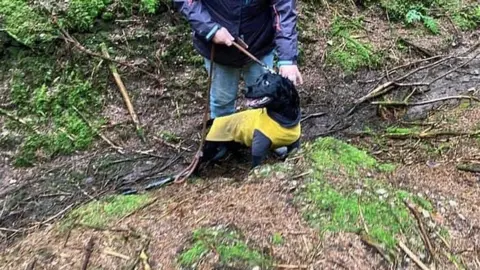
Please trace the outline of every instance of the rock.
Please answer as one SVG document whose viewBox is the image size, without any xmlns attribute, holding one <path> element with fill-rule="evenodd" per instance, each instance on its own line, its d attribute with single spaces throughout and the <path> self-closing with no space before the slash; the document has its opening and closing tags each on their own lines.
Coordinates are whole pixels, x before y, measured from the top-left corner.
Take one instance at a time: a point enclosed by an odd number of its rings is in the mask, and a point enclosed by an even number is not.
<svg viewBox="0 0 480 270">
<path fill-rule="evenodd" d="M 253 270 L 260 270 L 262 269 L 258 266 L 256 266 L 251 269 Z"/>
</svg>

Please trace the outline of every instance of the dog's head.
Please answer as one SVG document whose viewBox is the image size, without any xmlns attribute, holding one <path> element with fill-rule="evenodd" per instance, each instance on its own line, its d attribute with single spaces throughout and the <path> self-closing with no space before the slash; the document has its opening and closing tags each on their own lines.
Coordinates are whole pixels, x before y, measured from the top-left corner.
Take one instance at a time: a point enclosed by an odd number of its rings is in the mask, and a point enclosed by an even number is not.
<svg viewBox="0 0 480 270">
<path fill-rule="evenodd" d="M 300 106 L 298 93 L 292 81 L 278 74 L 270 73 L 265 73 L 258 78 L 255 84 L 248 86 L 245 92 L 245 96 L 247 100 L 247 106 L 251 108 L 261 108 L 266 107 L 267 109 L 271 109 L 275 111 L 281 111 L 287 108 L 297 108 Z"/>
</svg>

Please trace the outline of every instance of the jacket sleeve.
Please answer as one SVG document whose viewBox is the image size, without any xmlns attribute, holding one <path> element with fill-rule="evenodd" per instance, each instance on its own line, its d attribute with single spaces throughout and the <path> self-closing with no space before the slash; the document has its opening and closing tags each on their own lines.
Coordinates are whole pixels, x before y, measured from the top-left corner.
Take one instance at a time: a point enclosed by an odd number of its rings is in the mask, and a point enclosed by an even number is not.
<svg viewBox="0 0 480 270">
<path fill-rule="evenodd" d="M 221 26 L 213 21 L 210 15 L 206 9 L 202 4 L 202 0 L 174 0 L 174 6 L 177 10 L 183 14 L 183 15 L 188 21 L 193 30 L 200 36 L 204 38 L 208 41 L 211 40 L 216 32 Z"/>
<path fill-rule="evenodd" d="M 297 21 L 296 0 L 272 0 L 276 33 L 275 38 L 276 49 L 278 56 L 278 65 L 296 64 L 298 51 L 297 45 L 298 41 L 298 35 L 296 27 Z"/>
</svg>

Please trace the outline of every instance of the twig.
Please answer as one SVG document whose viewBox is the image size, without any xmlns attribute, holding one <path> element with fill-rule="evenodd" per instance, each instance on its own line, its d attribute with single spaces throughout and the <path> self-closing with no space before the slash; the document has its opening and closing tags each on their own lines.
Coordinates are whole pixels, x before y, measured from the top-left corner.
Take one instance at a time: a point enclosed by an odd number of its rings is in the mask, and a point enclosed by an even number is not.
<svg viewBox="0 0 480 270">
<path fill-rule="evenodd" d="M 185 151 L 190 152 L 193 150 L 189 149 L 192 147 L 187 148 L 180 145 L 175 145 L 168 142 L 156 136 L 153 136 L 153 138 L 163 144 L 172 148 L 176 150 L 180 150 L 178 149 Z"/>
<path fill-rule="evenodd" d="M 436 255 L 435 250 L 426 231 L 422 221 L 419 213 L 413 204 L 407 200 L 403 201 L 406 206 L 414 216 L 416 218 L 421 234 L 423 240 L 425 245 L 426 245 L 428 252 L 430 253 L 431 259 L 435 260 L 436 259 Z"/>
<path fill-rule="evenodd" d="M 62 38 L 67 42 L 72 44 L 80 51 L 88 55 L 121 65 L 132 68 L 143 73 L 148 76 L 154 79 L 161 85 L 162 85 L 162 83 L 158 76 L 143 69 L 139 67 L 134 64 L 126 63 L 128 62 L 119 61 L 109 57 L 104 56 L 104 55 L 93 52 L 86 48 L 79 42 L 74 38 L 62 27 L 57 23 L 55 17 L 53 21 L 57 26 L 62 35 Z"/>
<path fill-rule="evenodd" d="M 383 247 L 374 241 L 369 236 L 362 234 L 361 237 L 360 236 L 362 242 L 366 245 L 371 247 L 375 250 L 387 261 L 391 264 L 393 264 L 392 260 L 385 251 Z"/>
<path fill-rule="evenodd" d="M 151 270 L 151 268 L 148 261 L 148 257 L 146 253 L 145 249 L 143 249 L 140 254 L 140 260 L 142 261 L 144 268 L 144 270 Z"/>
<path fill-rule="evenodd" d="M 37 260 L 35 257 L 32 261 L 32 262 L 29 263 L 25 269 L 26 270 L 33 270 L 35 266 Z"/>
<path fill-rule="evenodd" d="M 72 107 L 87 125 L 103 140 L 113 148 L 122 154 L 123 152 L 123 148 L 116 145 L 109 139 L 105 136 L 99 131 L 93 127 L 93 126 L 81 112 L 74 106 L 72 106 Z"/>
<path fill-rule="evenodd" d="M 109 255 L 120 258 L 126 260 L 130 260 L 130 257 L 114 251 L 109 249 L 104 249 L 103 252 L 104 254 Z"/>
<path fill-rule="evenodd" d="M 1 108 L 0 109 L 0 115 L 4 115 L 9 118 L 23 125 L 32 131 L 37 134 L 39 134 L 39 131 L 37 130 L 31 125 L 25 122 L 24 120 Z"/>
<path fill-rule="evenodd" d="M 374 101 L 370 103 L 374 105 L 393 106 L 419 106 L 447 100 L 456 99 L 467 99 L 474 100 L 480 103 L 480 99 L 476 97 L 470 96 L 464 96 L 460 95 L 458 96 L 449 96 L 430 100 L 417 102 L 397 101 Z"/>
<path fill-rule="evenodd" d="M 86 270 L 92 253 L 93 251 L 94 242 L 94 238 L 95 237 L 91 236 L 86 246 L 85 251 L 84 261 L 83 263 L 82 270 Z"/>
<path fill-rule="evenodd" d="M 122 95 L 132 119 L 136 126 L 137 133 L 143 138 L 143 134 L 141 132 L 142 128 L 140 122 L 132 104 L 125 86 L 114 64 L 115 63 L 110 63 L 109 66 L 118 87 Z M 108 51 L 105 44 L 103 43 L 99 46 L 101 46 L 102 53 L 103 53 L 105 57 L 110 57 Z"/>
<path fill-rule="evenodd" d="M 159 197 L 155 197 L 155 198 L 145 204 L 139 208 L 136 209 L 127 214 L 121 218 L 116 222 L 117 226 L 119 224 L 123 221 L 129 217 L 142 210 L 158 201 Z"/>
<path fill-rule="evenodd" d="M 357 205 L 359 210 L 359 214 L 363 225 L 364 227 L 365 232 L 368 236 L 369 232 L 369 231 L 365 220 L 360 206 L 360 199 L 358 199 L 358 201 Z"/>
<path fill-rule="evenodd" d="M 74 206 L 73 202 L 72 204 L 68 205 L 67 207 L 63 209 L 59 212 L 53 216 L 44 221 L 39 224 L 42 225 L 46 224 L 62 215 L 68 211 L 68 210 Z"/>
<path fill-rule="evenodd" d="M 400 242 L 399 240 L 398 245 L 413 261 L 423 270 L 431 270 L 413 253 L 401 240 Z"/>
<path fill-rule="evenodd" d="M 316 113 L 310 114 L 301 119 L 300 122 L 306 121 L 307 120 L 311 118 L 321 117 L 322 116 L 326 115 L 326 113 L 322 112 L 318 112 L 320 113 Z"/>
</svg>

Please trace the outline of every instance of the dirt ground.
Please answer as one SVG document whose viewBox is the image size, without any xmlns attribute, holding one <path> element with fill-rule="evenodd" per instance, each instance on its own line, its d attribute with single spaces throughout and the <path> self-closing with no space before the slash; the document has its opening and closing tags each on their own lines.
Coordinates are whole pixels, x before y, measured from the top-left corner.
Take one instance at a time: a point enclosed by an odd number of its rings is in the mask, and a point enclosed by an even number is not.
<svg viewBox="0 0 480 270">
<path fill-rule="evenodd" d="M 113 80 L 108 88 L 109 101 L 104 113 L 109 122 L 104 134 L 126 149 L 126 155 L 118 154 L 99 139 L 92 151 L 55 159 L 31 169 L 15 169 L 11 164 L 13 149 L 3 148 L 0 154 L 1 197 L 5 205 L 20 201 L 0 214 L 0 235 L 2 239 L 1 269 L 78 269 L 82 265 L 86 242 L 94 236 L 95 244 L 90 263 L 96 269 L 128 269 L 145 246 L 152 269 L 175 269 L 178 252 L 186 245 L 193 230 L 202 226 L 232 225 L 240 229 L 251 244 L 274 257 L 280 269 L 388 269 L 388 265 L 376 251 L 364 244 L 357 235 L 346 233 L 327 233 L 321 236 L 304 221 L 293 202 L 293 190 L 303 182 L 301 178 L 291 179 L 279 174 L 261 181 L 248 180 L 248 164 L 229 161 L 211 171 L 204 180 L 179 186 L 173 185 L 151 192 L 157 200 L 146 208 L 102 230 L 80 228 L 67 232 L 58 232 L 56 221 L 78 205 L 110 193 L 117 193 L 125 186 L 142 187 L 148 181 L 167 176 L 188 164 L 199 142 L 205 90 L 196 89 L 203 83 L 191 83 L 192 78 L 206 76 L 203 70 L 186 68 L 174 71 L 163 78 L 188 87 L 181 91 L 169 90 L 168 86 L 154 87 L 151 82 L 140 80 L 133 75 L 123 75 L 128 89 L 134 92 L 134 104 L 150 138 L 146 144 L 142 144 L 134 134 L 129 115 L 118 95 Z M 362 104 L 353 113 L 346 115 L 357 100 L 379 85 L 419 66 L 409 66 L 386 75 L 380 71 L 365 70 L 349 75 L 322 66 L 327 41 L 323 36 L 307 45 L 307 59 L 301 67 L 305 83 L 300 88 L 304 116 L 325 111 L 325 116 L 312 118 L 302 122 L 304 142 L 328 134 L 364 147 L 380 160 L 401 164 L 390 181 L 393 185 L 424 195 L 436 204 L 438 222 L 447 227 L 451 236 L 451 242 L 445 243 L 452 254 L 458 255 L 467 269 L 480 269 L 480 174 L 460 171 L 456 167 L 460 161 L 477 161 L 480 155 L 478 139 L 465 137 L 397 140 L 389 138 L 383 146 L 370 137 L 357 134 L 368 128 L 380 128 L 406 121 L 434 121 L 437 128 L 471 131 L 478 128 L 479 107 L 451 109 L 459 103 L 457 99 L 420 106 L 394 108 Z M 476 58 L 457 71 L 439 79 L 425 92 L 419 86 L 410 103 L 447 96 L 472 94 L 477 96 L 480 89 L 480 58 Z M 453 49 L 440 38 L 413 37 L 415 42 L 444 55 L 457 55 L 478 43 L 480 33 L 464 33 L 463 42 Z M 467 55 L 453 58 L 434 69 L 428 69 L 413 75 L 407 81 L 411 83 L 437 78 L 479 53 L 478 49 Z M 393 38 L 383 35 L 390 27 L 372 15 L 367 26 L 375 46 L 388 48 L 396 44 Z M 420 57 L 414 51 L 391 59 L 392 66 L 408 63 Z M 158 132 L 171 132 L 182 139 L 177 145 L 158 140 Z M 412 92 L 411 87 L 398 88 L 387 100 L 402 98 Z M 286 242 L 283 246 L 272 246 L 269 239 L 273 233 L 280 233 Z M 326 14 L 316 17 L 315 28 L 326 29 Z M 406 263 L 398 269 L 415 269 L 415 265 L 406 257 Z M 83 175 L 79 184 L 72 180 L 72 173 Z M 397 35 L 408 35 L 408 31 L 399 27 Z M 457 269 L 453 263 L 438 269 Z M 213 269 L 212 265 L 205 264 L 197 269 Z M 33 261 L 36 268 L 27 268 Z M 0 116 L 0 127 L 5 119 Z M 144 237 L 150 240 L 146 247 Z M 117 256 L 105 251 L 115 251 Z"/>
</svg>

